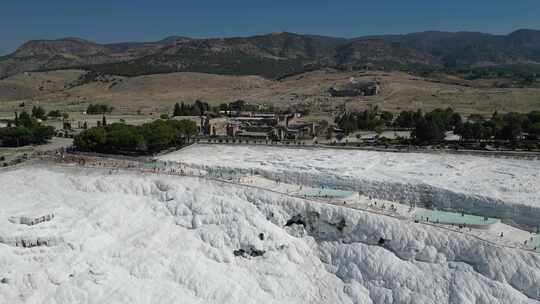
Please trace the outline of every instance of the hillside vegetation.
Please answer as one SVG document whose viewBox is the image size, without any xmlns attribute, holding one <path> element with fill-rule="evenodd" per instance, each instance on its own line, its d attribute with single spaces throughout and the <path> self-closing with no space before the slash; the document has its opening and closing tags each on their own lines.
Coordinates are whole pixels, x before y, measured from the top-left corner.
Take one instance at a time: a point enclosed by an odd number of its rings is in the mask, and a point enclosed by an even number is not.
<svg viewBox="0 0 540 304">
<path fill-rule="evenodd" d="M 198 72 L 234 75 L 258 75 L 270 78 L 278 78 L 289 75 L 326 67 L 341 69 L 364 69 L 405 70 L 420 74 L 442 71 L 450 73 L 472 73 L 475 69 L 490 66 L 501 66 L 513 76 L 524 77 L 534 74 L 535 66 L 540 63 L 540 31 L 530 30 L 519 30 L 507 35 L 497 35 L 469 32 L 426 32 L 403 35 L 387 35 L 355 38 L 351 39 L 297 34 L 288 32 L 248 37 L 197 39 L 182 37 L 170 37 L 157 42 L 101 44 L 76 38 L 28 41 L 13 53 L 0 59 L 0 77 L 6 77 L 20 72 L 74 68 L 83 68 L 104 73 L 129 76 L 176 72 Z M 510 67 L 525 63 L 532 68 L 517 72 Z"/>
<path fill-rule="evenodd" d="M 443 76 L 439 77 L 419 77 L 401 72 L 347 72 L 329 69 L 324 69 L 287 77 L 280 80 L 272 80 L 257 76 L 239 76 L 198 73 L 174 73 L 147 75 L 127 78 L 118 76 L 100 77 L 88 77 L 86 72 L 75 71 L 34 72 L 16 75 L 0 81 L 0 112 L 7 113 L 3 116 L 11 116 L 21 103 L 39 103 L 49 110 L 63 109 L 69 111 L 84 111 L 89 104 L 101 103 L 113 106 L 116 113 L 135 113 L 139 110 L 144 112 L 171 111 L 174 104 L 178 102 L 192 103 L 199 99 L 214 106 L 242 99 L 249 103 L 272 105 L 283 107 L 309 108 L 312 113 L 331 113 L 345 108 L 350 111 L 367 109 L 374 106 L 396 113 L 406 110 L 422 109 L 426 112 L 438 108 L 452 107 L 455 111 L 465 114 L 475 113 L 490 116 L 496 110 L 501 113 L 514 111 L 527 112 L 540 109 L 540 88 L 497 88 L 483 80 L 465 80 Z M 357 80 L 376 81 L 380 83 L 381 92 L 378 96 L 330 97 L 328 91 L 330 87 L 343 85 L 350 82 L 351 77 Z M 64 80 L 58 77 L 65 73 Z M 42 84 L 47 84 L 40 90 Z"/>
</svg>

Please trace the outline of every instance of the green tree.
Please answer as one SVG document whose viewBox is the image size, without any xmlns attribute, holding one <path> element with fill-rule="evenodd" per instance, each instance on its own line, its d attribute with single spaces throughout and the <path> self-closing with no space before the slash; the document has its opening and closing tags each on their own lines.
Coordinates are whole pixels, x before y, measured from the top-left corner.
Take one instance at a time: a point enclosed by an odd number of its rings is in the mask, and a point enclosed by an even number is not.
<svg viewBox="0 0 540 304">
<path fill-rule="evenodd" d="M 58 110 L 54 110 L 50 111 L 47 115 L 49 117 L 57 118 L 62 117 L 62 113 Z"/>
<path fill-rule="evenodd" d="M 198 130 L 197 126 L 194 122 L 187 120 L 175 121 L 177 120 L 158 120 L 139 126 L 128 125 L 121 123 L 114 123 L 105 127 L 98 127 L 85 130 L 75 137 L 74 145 L 82 150 L 87 151 L 115 153 L 154 153 L 169 148 L 183 145 L 190 137 L 195 135 Z"/>
<path fill-rule="evenodd" d="M 242 100 L 238 100 L 229 104 L 229 108 L 234 111 L 243 111 L 246 105 L 246 102 Z"/>
<path fill-rule="evenodd" d="M 33 106 L 32 111 L 32 117 L 36 119 L 40 119 L 44 120 L 46 119 L 45 110 L 40 106 Z"/>
<path fill-rule="evenodd" d="M 388 125 L 392 122 L 394 116 L 391 112 L 385 111 L 383 111 L 380 116 L 380 119 L 385 122 L 384 123 Z"/>
<path fill-rule="evenodd" d="M 533 124 L 538 123 L 540 123 L 540 111 L 532 111 L 527 115 L 527 119 Z"/>
<path fill-rule="evenodd" d="M 144 124 L 142 127 L 142 132 L 145 139 L 146 147 L 149 152 L 156 152 L 167 148 L 172 146 L 174 142 L 175 136 L 174 128 L 171 127 L 171 125 L 162 120 L 158 120 L 151 123 Z"/>
<path fill-rule="evenodd" d="M 173 116 L 182 116 L 182 110 L 179 104 L 177 103 L 175 103 L 173 111 Z"/>
<path fill-rule="evenodd" d="M 497 139 L 509 140 L 514 141 L 520 138 L 522 134 L 522 129 L 521 124 L 515 121 L 505 124 L 503 127 L 496 135 Z"/>
<path fill-rule="evenodd" d="M 119 123 L 114 123 L 106 128 L 106 146 L 108 150 L 112 152 L 119 151 L 136 151 L 144 149 L 144 138 L 141 132 L 137 127 Z"/>
<path fill-rule="evenodd" d="M 27 112 L 23 111 L 18 115 L 17 122 L 17 126 L 22 126 L 28 128 L 29 128 L 32 126 L 33 122 L 32 118 L 30 116 Z"/>
<path fill-rule="evenodd" d="M 11 128 L 0 128 L 0 140 L 3 146 L 13 147 L 17 147 L 27 145 L 31 143 L 32 139 L 32 133 L 30 129 L 25 127 L 15 127 Z"/>
<path fill-rule="evenodd" d="M 106 132 L 104 128 L 99 127 L 95 127 L 84 131 L 74 137 L 74 145 L 81 150 L 86 151 L 99 152 L 103 151 L 104 147 L 106 143 Z"/>
<path fill-rule="evenodd" d="M 458 113 L 453 113 L 450 118 L 450 125 L 454 130 L 459 128 L 462 126 L 463 122 L 461 115 Z"/>
<path fill-rule="evenodd" d="M 32 136 L 31 142 L 34 144 L 43 144 L 50 140 L 53 136 L 55 132 L 55 131 L 54 127 L 50 126 L 46 126 L 39 124 L 36 123 L 32 128 L 31 130 Z"/>
<path fill-rule="evenodd" d="M 416 126 L 411 135 L 420 143 L 432 143 L 436 142 L 441 141 L 445 138 L 445 132 L 444 127 L 439 124 L 440 123 L 433 119 L 422 119 L 417 122 Z"/>
<path fill-rule="evenodd" d="M 529 131 L 530 135 L 531 135 L 537 138 L 538 140 L 540 137 L 540 122 L 536 122 L 529 127 Z"/>
<path fill-rule="evenodd" d="M 414 128 L 417 122 L 417 115 L 412 111 L 402 111 L 398 116 L 394 122 L 395 126 L 403 128 Z"/>
<path fill-rule="evenodd" d="M 188 140 L 194 136 L 198 133 L 198 128 L 195 122 L 188 120 L 182 120 L 176 122 L 178 132 L 184 137 L 188 139 Z"/>
<path fill-rule="evenodd" d="M 219 110 L 221 111 L 225 111 L 229 110 L 229 105 L 225 103 L 221 103 L 219 106 Z"/>
<path fill-rule="evenodd" d="M 194 115 L 199 116 L 204 115 L 205 112 L 210 110 L 210 108 L 208 104 L 200 101 L 201 100 L 196 100 L 195 104 L 194 105 Z"/>
</svg>

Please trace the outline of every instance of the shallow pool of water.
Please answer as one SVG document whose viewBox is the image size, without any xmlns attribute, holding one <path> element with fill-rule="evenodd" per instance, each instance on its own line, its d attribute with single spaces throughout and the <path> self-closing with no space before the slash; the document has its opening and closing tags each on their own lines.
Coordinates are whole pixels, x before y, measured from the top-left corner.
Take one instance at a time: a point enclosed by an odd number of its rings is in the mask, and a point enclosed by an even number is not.
<svg viewBox="0 0 540 304">
<path fill-rule="evenodd" d="M 489 225 L 497 223 L 498 221 L 497 219 L 461 213 L 448 212 L 433 210 L 423 210 L 425 211 L 420 211 L 415 214 L 415 219 L 422 221 L 428 221 L 434 223 L 450 224 L 461 225 L 479 225 L 477 226 Z"/>
</svg>

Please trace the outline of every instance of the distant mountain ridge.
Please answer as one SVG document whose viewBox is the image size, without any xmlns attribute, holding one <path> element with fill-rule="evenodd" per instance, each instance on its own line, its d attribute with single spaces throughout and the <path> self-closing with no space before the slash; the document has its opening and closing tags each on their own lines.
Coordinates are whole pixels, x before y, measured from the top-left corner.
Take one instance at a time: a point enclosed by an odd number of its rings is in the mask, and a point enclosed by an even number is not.
<svg viewBox="0 0 540 304">
<path fill-rule="evenodd" d="M 72 68 L 83 68 L 107 73 L 131 76 L 136 75 L 184 71 L 245 75 L 249 74 L 276 77 L 324 67 L 343 69 L 358 69 L 367 67 L 377 69 L 453 69 L 516 64 L 540 64 L 540 30 L 521 29 L 506 35 L 497 35 L 474 32 L 423 32 L 400 35 L 385 35 L 358 37 L 350 39 L 283 32 L 247 37 L 196 39 L 178 36 L 172 36 L 156 42 L 132 42 L 101 44 L 77 38 L 66 38 L 55 40 L 35 40 L 25 43 L 12 54 L 0 58 L 0 77 L 6 77 L 20 72 Z"/>
</svg>

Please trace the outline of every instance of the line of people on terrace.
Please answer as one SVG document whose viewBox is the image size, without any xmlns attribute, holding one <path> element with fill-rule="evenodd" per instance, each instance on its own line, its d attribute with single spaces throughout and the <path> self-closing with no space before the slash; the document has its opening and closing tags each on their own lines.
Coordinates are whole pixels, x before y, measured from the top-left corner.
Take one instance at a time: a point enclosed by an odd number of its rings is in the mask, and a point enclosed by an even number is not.
<svg viewBox="0 0 540 304">
<path fill-rule="evenodd" d="M 237 180 L 230 178 L 234 172 L 225 172 L 220 169 L 208 169 L 206 171 L 191 168 L 187 165 L 180 162 L 174 162 L 174 163 L 158 161 L 150 162 L 142 162 L 126 160 L 112 159 L 106 159 L 92 157 L 78 156 L 63 156 L 57 160 L 63 163 L 74 163 L 80 166 L 95 168 L 105 168 L 109 169 L 109 174 L 113 174 L 117 173 L 121 170 L 136 170 L 142 173 L 155 173 L 182 176 L 201 176 L 208 175 L 217 179 L 222 179 L 226 176 L 230 176 L 225 181 L 246 184 L 248 180 L 238 177 Z M 368 196 L 369 200 L 368 208 L 383 213 L 398 214 L 398 208 L 392 203 L 388 209 L 384 202 L 377 202 L 372 196 Z M 540 248 L 533 244 L 534 236 L 532 236 L 524 241 L 522 245 L 524 249 L 536 251 Z M 415 210 L 416 206 L 411 203 L 408 212 L 410 214 Z M 461 231 L 466 225 L 450 225 L 456 227 L 457 231 Z M 275 183 L 279 185 L 281 181 L 275 178 Z M 290 192 L 287 188 L 287 194 L 294 195 L 294 192 Z M 505 232 L 501 232 L 499 236 L 503 238 Z M 347 206 L 347 202 L 345 200 L 342 205 Z M 254 172 L 250 172 L 249 175 L 254 175 Z M 250 179 L 249 184 L 254 183 Z M 364 195 L 360 191 L 358 195 Z M 425 220 L 429 223 L 429 217 Z M 469 226 L 469 232 L 473 231 Z M 298 189 L 302 190 L 301 184 Z M 432 224 L 438 224 L 437 221 Z M 295 195 L 301 197 L 303 195 Z M 354 207 L 350 205 L 347 207 Z"/>
</svg>

